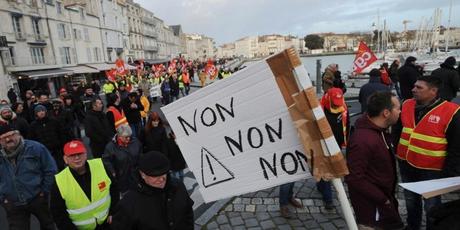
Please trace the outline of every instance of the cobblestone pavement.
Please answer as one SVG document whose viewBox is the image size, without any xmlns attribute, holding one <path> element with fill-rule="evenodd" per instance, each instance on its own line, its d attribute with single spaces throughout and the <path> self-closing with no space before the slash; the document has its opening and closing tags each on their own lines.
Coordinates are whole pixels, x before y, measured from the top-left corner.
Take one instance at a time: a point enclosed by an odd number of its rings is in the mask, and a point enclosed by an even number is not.
<svg viewBox="0 0 460 230">
<path fill-rule="evenodd" d="M 291 210 L 294 214 L 292 219 L 286 219 L 282 217 L 279 211 L 278 193 L 279 191 L 278 187 L 271 188 L 253 193 L 246 194 L 235 198 L 220 210 L 202 229 L 218 229 L 222 230 L 231 229 L 249 229 L 253 230 L 258 229 L 323 229 L 327 230 L 344 229 L 348 229 L 344 219 L 337 199 L 334 200 L 335 209 L 329 212 L 325 209 L 321 198 L 321 194 L 317 191 L 313 178 L 302 182 L 295 182 L 294 194 L 297 199 L 302 201 L 304 208 L 296 209 L 291 206 Z M 397 196 L 399 203 L 399 210 L 404 222 L 406 217 L 406 211 L 404 198 L 402 193 L 402 189 L 399 186 Z M 451 193 L 443 196 L 443 203 L 460 198 L 460 193 Z"/>
</svg>

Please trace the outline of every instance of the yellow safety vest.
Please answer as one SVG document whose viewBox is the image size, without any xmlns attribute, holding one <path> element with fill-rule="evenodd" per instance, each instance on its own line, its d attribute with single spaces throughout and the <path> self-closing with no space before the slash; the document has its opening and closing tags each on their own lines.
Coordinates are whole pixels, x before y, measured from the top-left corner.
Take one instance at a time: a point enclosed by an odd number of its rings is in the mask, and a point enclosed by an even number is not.
<svg viewBox="0 0 460 230">
<path fill-rule="evenodd" d="M 105 94 L 108 94 L 113 92 L 115 88 L 113 84 L 109 83 L 108 84 L 104 84 L 103 86 L 103 90 Z"/>
<path fill-rule="evenodd" d="M 71 173 L 69 167 L 67 167 L 55 176 L 57 186 L 58 186 L 60 193 L 65 202 L 70 219 L 77 228 L 81 230 L 93 230 L 99 225 L 103 224 L 107 218 L 111 202 L 110 193 L 110 189 L 111 181 L 106 172 L 103 165 L 102 161 L 99 157 L 99 159 L 87 160 L 91 174 L 91 199 L 90 201 Z"/>
<path fill-rule="evenodd" d="M 225 71 L 222 75 L 223 79 L 227 78 L 231 76 L 231 73 L 225 73 Z"/>
<path fill-rule="evenodd" d="M 184 83 L 182 79 L 183 79 L 181 74 L 178 78 L 179 85 L 178 83 L 179 87 L 180 88 L 184 88 Z"/>
</svg>

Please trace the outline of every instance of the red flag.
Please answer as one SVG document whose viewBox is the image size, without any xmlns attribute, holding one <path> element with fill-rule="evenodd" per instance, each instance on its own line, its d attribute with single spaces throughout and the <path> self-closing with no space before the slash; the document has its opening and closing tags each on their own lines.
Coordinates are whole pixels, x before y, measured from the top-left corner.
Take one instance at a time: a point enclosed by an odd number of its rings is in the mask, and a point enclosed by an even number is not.
<svg viewBox="0 0 460 230">
<path fill-rule="evenodd" d="M 127 71 L 125 67 L 125 64 L 123 60 L 121 59 L 117 59 L 117 61 L 115 63 L 118 76 L 119 75 L 126 75 Z"/>
<path fill-rule="evenodd" d="M 361 71 L 377 60 L 377 58 L 374 54 L 369 48 L 362 40 L 359 45 L 358 51 L 355 58 L 353 65 L 354 73 L 361 73 Z"/>
<path fill-rule="evenodd" d="M 107 79 L 112 82 L 113 82 L 117 81 L 115 79 L 117 70 L 113 68 L 111 70 L 107 70 L 105 71 Z"/>
<path fill-rule="evenodd" d="M 210 79 L 214 79 L 217 75 L 218 73 L 217 69 L 211 60 L 209 59 L 207 64 L 205 68 L 205 72 L 206 72 Z"/>
</svg>

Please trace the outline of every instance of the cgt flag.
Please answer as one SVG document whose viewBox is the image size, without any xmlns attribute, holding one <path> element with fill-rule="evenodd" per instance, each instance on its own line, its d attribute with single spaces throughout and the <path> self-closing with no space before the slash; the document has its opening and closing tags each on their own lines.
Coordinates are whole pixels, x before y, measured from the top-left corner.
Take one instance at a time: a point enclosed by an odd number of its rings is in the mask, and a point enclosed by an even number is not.
<svg viewBox="0 0 460 230">
<path fill-rule="evenodd" d="M 108 80 L 112 82 L 116 82 L 116 74 L 117 70 L 114 68 L 110 69 L 112 70 L 106 70 L 105 73 Z"/>
<path fill-rule="evenodd" d="M 359 45 L 358 51 L 355 58 L 353 65 L 353 69 L 355 74 L 361 73 L 363 69 L 364 69 L 377 60 L 377 58 L 374 54 L 369 48 L 366 44 L 365 42 L 361 41 Z"/>
<path fill-rule="evenodd" d="M 127 70 L 125 66 L 125 64 L 123 60 L 121 59 L 117 59 L 115 63 L 116 67 L 117 75 L 123 76 L 127 74 L 128 71 Z"/>
<path fill-rule="evenodd" d="M 208 59 L 207 66 L 206 64 L 205 71 L 206 73 L 211 80 L 213 79 L 217 76 L 218 72 L 217 68 L 216 67 L 211 59 Z"/>
</svg>

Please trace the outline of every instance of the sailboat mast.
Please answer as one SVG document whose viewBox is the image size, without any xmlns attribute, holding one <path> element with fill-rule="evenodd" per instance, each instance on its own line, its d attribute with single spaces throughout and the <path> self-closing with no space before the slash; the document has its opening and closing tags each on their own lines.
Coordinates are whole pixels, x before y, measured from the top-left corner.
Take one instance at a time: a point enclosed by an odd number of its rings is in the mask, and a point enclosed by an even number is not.
<svg viewBox="0 0 460 230">
<path fill-rule="evenodd" d="M 380 53 L 381 43 L 380 38 L 381 40 L 380 35 L 380 17 L 379 8 L 378 10 L 377 26 L 377 52 L 378 53 Z"/>
<path fill-rule="evenodd" d="M 450 28 L 451 18 L 452 4 L 452 0 L 450 1 L 449 14 L 448 23 L 446 32 L 445 37 L 445 50 L 446 54 L 448 52 L 448 48 L 450 36 Z"/>
</svg>

